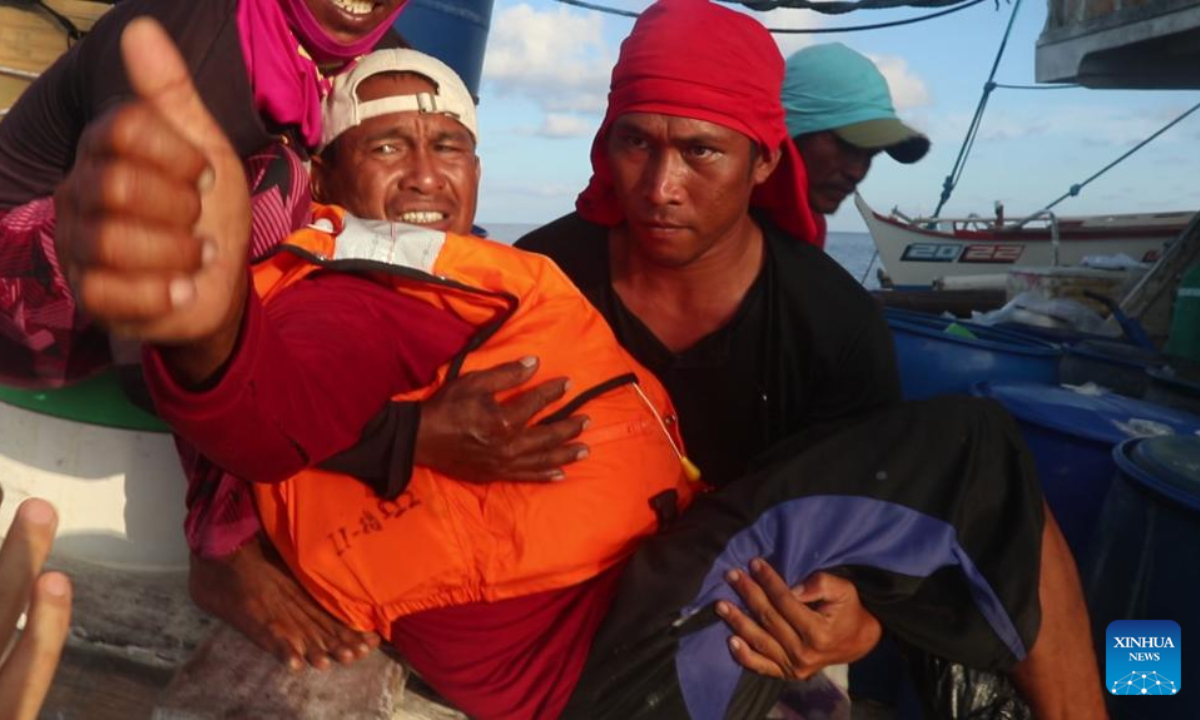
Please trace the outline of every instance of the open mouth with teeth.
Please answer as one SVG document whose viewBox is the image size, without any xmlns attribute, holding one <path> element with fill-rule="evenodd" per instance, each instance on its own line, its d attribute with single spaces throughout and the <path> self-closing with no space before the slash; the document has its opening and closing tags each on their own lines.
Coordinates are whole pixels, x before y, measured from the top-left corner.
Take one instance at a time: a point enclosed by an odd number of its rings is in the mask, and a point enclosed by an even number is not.
<svg viewBox="0 0 1200 720">
<path fill-rule="evenodd" d="M 333 5 L 345 13 L 352 16 L 359 17 L 370 15 L 380 4 L 366 0 L 329 0 Z"/>
<path fill-rule="evenodd" d="M 433 225 L 444 221 L 449 218 L 449 214 L 438 211 L 406 211 L 399 215 L 398 220 L 403 223 L 415 225 Z"/>
</svg>

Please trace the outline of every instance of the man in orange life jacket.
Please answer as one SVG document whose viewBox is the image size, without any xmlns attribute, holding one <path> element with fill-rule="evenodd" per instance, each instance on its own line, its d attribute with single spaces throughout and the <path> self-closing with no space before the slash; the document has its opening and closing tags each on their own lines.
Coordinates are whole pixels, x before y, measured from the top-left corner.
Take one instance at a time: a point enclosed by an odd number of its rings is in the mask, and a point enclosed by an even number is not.
<svg viewBox="0 0 1200 720">
<path fill-rule="evenodd" d="M 712 534 L 733 540 L 751 538 L 739 557 L 770 555 L 794 582 L 819 568 L 870 563 L 860 536 L 838 547 L 828 523 L 846 509 L 829 507 L 821 474 L 862 476 L 887 456 L 911 473 L 917 457 L 921 473 L 941 481 L 923 509 L 941 518 L 930 531 L 944 536 L 951 522 L 961 537 L 949 544 L 950 554 L 908 559 L 902 575 L 855 577 L 872 597 L 893 599 L 878 609 L 887 626 L 936 650 L 963 652 L 981 663 L 1005 665 L 1022 656 L 1037 628 L 1036 585 L 1025 576 L 1010 581 L 1000 569 L 1036 565 L 1037 545 L 1026 532 L 1006 543 L 996 522 L 1040 522 L 1037 487 L 1014 466 L 1012 423 L 976 403 L 958 402 L 927 409 L 915 406 L 877 416 L 869 426 L 833 438 L 828 430 L 800 438 L 760 482 L 740 483 L 741 497 L 723 492 L 701 499 L 671 532 L 649 542 L 621 583 L 669 583 L 700 589 L 695 603 L 666 604 L 655 592 L 618 596 L 588 660 L 598 668 L 583 670 L 581 657 L 613 598 L 618 565 L 557 591 L 419 611 L 397 621 L 390 638 L 451 699 L 480 717 L 554 717 L 574 692 L 568 712 L 580 717 L 608 713 L 624 716 L 758 714 L 772 702 L 780 683 L 762 676 L 739 677 L 723 642 L 729 635 L 712 622 L 713 599 L 731 603 L 722 564 L 711 555 L 714 544 L 692 542 Z M 181 217 L 179 230 L 212 237 L 217 248 L 183 295 L 172 292 L 175 277 L 140 277 L 123 288 L 116 278 L 94 278 L 90 292 L 127 297 L 124 312 L 100 316 L 113 326 L 159 345 L 147 358 L 148 375 L 163 414 L 213 458 L 251 480 L 270 480 L 291 475 L 348 447 L 379 404 L 402 388 L 427 383 L 433 364 L 449 359 L 472 328 L 426 304 L 349 274 L 312 272 L 265 307 L 247 292 L 248 278 L 240 264 L 246 236 L 244 185 L 230 150 L 188 87 L 186 73 L 152 29 L 138 24 L 125 42 L 135 87 L 160 118 L 161 151 L 194 161 L 168 165 L 146 157 L 135 159 L 168 182 L 191 187 L 202 209 L 197 223 Z M 960 595 L 936 613 L 955 617 L 972 647 L 933 623 L 913 621 L 911 604 L 894 601 L 898 593 L 921 606 L 933 569 L 958 566 L 987 600 L 977 612 Z M 972 439 L 956 451 L 931 460 L 923 458 L 925 443 L 951 432 Z M 1003 513 L 964 518 L 963 492 L 990 496 Z M 384 137 L 358 136 L 385 157 L 412 143 L 384 127 Z M 908 490 L 875 470 L 872 492 L 886 499 Z M 366 246 L 407 253 L 378 223 Z M 957 477 L 963 461 L 979 462 L 977 440 L 992 457 L 964 482 Z M 379 531 L 364 521 L 363 529 L 329 536 L 340 543 Z M 754 540 L 776 536 L 784 540 L 779 558 Z M 391 501 L 379 511 L 392 520 L 413 508 Z M 210 180 L 175 175 L 207 165 L 213 170 Z M 880 512 L 897 504 L 863 496 L 864 507 Z M 289 353 L 309 366 L 294 371 L 274 353 Z M 438 143 L 419 142 L 419 153 L 455 151 Z M 98 233 L 116 218 L 90 217 L 87 226 Z M 383 359 L 362 340 L 369 335 L 383 345 Z M 347 549 L 341 545 L 323 559 L 334 566 Z M 916 517 L 902 511 L 902 518 L 878 518 L 887 527 Z M 324 232 L 337 234 L 340 219 L 335 213 Z M 379 255 L 357 269 L 381 270 Z M 648 16 L 660 19 L 670 6 L 662 2 Z M 674 562 L 655 567 L 665 547 Z M 875 448 L 872 453 L 847 453 L 847 446 Z M 461 251 L 465 243 L 447 237 L 445 245 Z M 420 350 L 410 343 L 412 331 L 422 333 Z M 362 105 L 377 100 L 360 87 Z M 613 637 L 634 640 L 636 653 Z M 789 497 L 798 503 L 770 512 Z M 981 584 L 980 570 L 998 591 Z M 445 117 L 418 117 L 422 120 L 454 122 Z M 779 524 L 798 511 L 802 520 Z M 139 52 L 158 60 L 138 63 Z M 669 517 L 673 505 L 655 507 Z M 977 565 L 960 563 L 978 553 Z M 754 534 L 737 530 L 754 522 Z M 572 492 L 570 481 L 554 492 Z M 697 657 L 717 667 L 696 666 Z M 326 592 L 327 607 L 338 603 Z"/>
</svg>

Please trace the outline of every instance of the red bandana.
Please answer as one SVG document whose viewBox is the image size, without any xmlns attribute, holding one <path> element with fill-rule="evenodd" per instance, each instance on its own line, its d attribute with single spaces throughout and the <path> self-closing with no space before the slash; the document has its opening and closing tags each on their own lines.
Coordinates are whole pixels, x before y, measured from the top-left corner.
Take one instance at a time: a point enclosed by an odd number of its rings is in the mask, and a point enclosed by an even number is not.
<svg viewBox="0 0 1200 720">
<path fill-rule="evenodd" d="M 620 224 L 624 218 L 613 188 L 605 147 L 609 128 L 620 115 L 636 112 L 663 114 L 712 122 L 740 132 L 764 147 L 781 149 L 783 158 L 771 177 L 754 191 L 750 205 L 763 209 L 778 227 L 797 238 L 823 248 L 825 239 L 824 223 L 812 213 L 807 200 L 807 179 L 803 161 L 788 136 L 780 95 L 785 69 L 784 61 L 768 31 L 751 17 L 704 0 L 660 0 L 641 14 L 630 35 L 622 44 L 619 58 L 613 71 L 606 116 L 591 148 L 593 175 L 587 188 L 578 197 L 576 207 L 583 219 L 610 227 Z"/>
</svg>

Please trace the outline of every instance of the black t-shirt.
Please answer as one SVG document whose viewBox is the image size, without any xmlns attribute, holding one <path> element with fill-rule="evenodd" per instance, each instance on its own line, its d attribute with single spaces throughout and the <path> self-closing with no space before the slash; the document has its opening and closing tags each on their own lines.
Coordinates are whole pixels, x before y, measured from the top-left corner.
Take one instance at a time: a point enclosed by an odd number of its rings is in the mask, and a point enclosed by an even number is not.
<svg viewBox="0 0 1200 720">
<path fill-rule="evenodd" d="M 819 424 L 836 422 L 898 401 L 899 383 L 890 333 L 872 297 L 842 268 L 821 250 L 792 239 L 759 217 L 766 243 L 764 267 L 729 323 L 681 353 L 672 353 L 621 301 L 611 284 L 608 229 L 571 214 L 523 237 L 516 246 L 551 257 L 605 316 L 621 344 L 664 383 L 676 406 L 688 452 L 710 483 L 720 486 L 740 476 L 754 457 L 784 438 Z"/>
</svg>

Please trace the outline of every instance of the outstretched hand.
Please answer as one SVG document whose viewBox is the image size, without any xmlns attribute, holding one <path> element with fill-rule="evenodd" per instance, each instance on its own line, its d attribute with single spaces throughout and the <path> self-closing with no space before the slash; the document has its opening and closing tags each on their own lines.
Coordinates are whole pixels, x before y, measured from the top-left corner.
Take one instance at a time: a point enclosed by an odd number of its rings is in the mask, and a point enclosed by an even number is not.
<svg viewBox="0 0 1200 720">
<path fill-rule="evenodd" d="M 537 360 L 531 357 L 464 375 L 448 383 L 434 396 L 422 404 L 415 458 L 417 464 L 433 468 L 449 476 L 471 482 L 486 482 L 498 480 L 539 482 L 559 480 L 565 476 L 562 467 L 588 456 L 586 444 L 568 442 L 580 435 L 587 423 L 587 417 L 577 416 L 544 425 L 529 425 L 530 420 L 551 403 L 563 397 L 569 385 L 565 378 L 551 380 L 499 402 L 496 394 L 519 387 L 533 376 L 537 368 Z"/>
<path fill-rule="evenodd" d="M 30 499 L 21 504 L 0 550 L 0 692 L 0 720 L 33 720 L 37 717 L 54 675 L 69 628 L 70 617 L 71 585 L 65 575 L 55 572 L 39 573 L 52 545 L 58 519 L 52 506 L 41 499 Z M 3 653 L 10 644 L 21 612 L 27 612 L 25 628 L 7 656 Z"/>
<path fill-rule="evenodd" d="M 88 127 L 81 139 L 75 165 L 55 196 L 57 218 L 56 249 L 58 259 L 83 311 L 113 331 L 146 341 L 167 344 L 183 344 L 223 337 L 231 350 L 240 321 L 247 285 L 246 266 L 250 227 L 249 195 L 242 163 L 198 94 L 182 57 L 165 31 L 154 20 L 139 18 L 129 23 L 121 37 L 122 54 L 136 99 L 111 111 Z"/>
<path fill-rule="evenodd" d="M 860 603 L 855 586 L 847 580 L 825 573 L 817 573 L 792 589 L 767 562 L 757 559 L 751 562 L 751 574 L 735 570 L 727 574 L 727 579 L 745 603 L 749 614 L 724 601 L 718 602 L 716 610 L 734 632 L 729 642 L 733 657 L 745 668 L 764 675 L 792 680 L 809 678 L 827 666 L 855 661 L 866 655 L 878 642 L 882 634 L 881 625 Z"/>
</svg>

